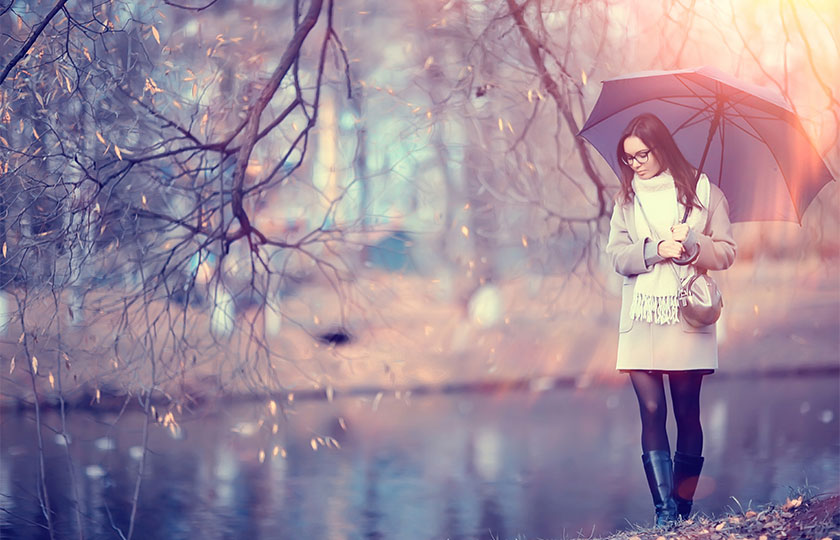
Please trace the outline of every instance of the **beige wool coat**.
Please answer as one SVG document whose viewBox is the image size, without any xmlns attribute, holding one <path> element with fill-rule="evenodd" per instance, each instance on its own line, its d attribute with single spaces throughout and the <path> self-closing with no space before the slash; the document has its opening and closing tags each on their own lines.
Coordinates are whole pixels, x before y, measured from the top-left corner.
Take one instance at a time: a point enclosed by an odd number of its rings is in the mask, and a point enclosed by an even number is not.
<svg viewBox="0 0 840 540">
<path fill-rule="evenodd" d="M 640 274 L 651 271 L 653 266 L 648 267 L 645 262 L 644 253 L 645 238 L 640 238 L 636 232 L 634 204 L 618 201 L 615 205 L 610 224 L 610 231 L 606 252 L 615 270 L 624 277 L 620 318 L 617 363 L 616 370 L 656 370 L 673 371 L 696 370 L 716 370 L 718 365 L 716 329 L 715 324 L 698 328 L 692 327 L 680 318 L 679 324 L 661 325 L 631 319 L 629 314 L 636 278 Z M 732 235 L 728 204 L 721 190 L 712 183 L 710 194 L 708 218 L 702 231 L 694 230 L 701 251 L 694 265 L 697 269 L 724 270 L 733 263 L 736 252 L 736 245 Z"/>
</svg>

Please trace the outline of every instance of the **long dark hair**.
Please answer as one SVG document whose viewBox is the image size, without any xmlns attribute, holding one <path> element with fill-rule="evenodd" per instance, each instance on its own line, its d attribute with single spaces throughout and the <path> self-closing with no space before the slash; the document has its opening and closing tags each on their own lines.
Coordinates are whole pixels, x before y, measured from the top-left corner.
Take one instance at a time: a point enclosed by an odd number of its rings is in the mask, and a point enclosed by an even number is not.
<svg viewBox="0 0 840 540">
<path fill-rule="evenodd" d="M 628 137 L 635 136 L 642 140 L 652 151 L 659 163 L 663 166 L 663 170 L 669 170 L 675 181 L 678 200 L 686 207 L 701 207 L 696 195 L 696 170 L 690 165 L 677 146 L 671 134 L 663 122 L 655 115 L 648 113 L 644 113 L 632 119 L 626 127 L 619 140 L 616 153 L 621 171 L 621 195 L 625 203 L 630 203 L 635 195 L 632 185 L 634 170 L 621 159 L 625 156 L 624 143 Z"/>
</svg>

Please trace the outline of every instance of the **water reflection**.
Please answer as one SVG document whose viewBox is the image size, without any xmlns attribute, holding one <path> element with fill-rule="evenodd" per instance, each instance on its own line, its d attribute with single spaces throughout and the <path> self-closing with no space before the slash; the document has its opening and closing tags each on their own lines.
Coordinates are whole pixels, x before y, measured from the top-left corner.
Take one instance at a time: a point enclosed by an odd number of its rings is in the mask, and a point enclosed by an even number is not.
<svg viewBox="0 0 840 540">
<path fill-rule="evenodd" d="M 230 410 L 203 410 L 180 420 L 183 439 L 175 440 L 165 428 L 153 427 L 136 519 L 136 538 L 313 538 L 360 539 L 561 537 L 607 533 L 651 520 L 651 508 L 641 468 L 635 398 L 629 385 L 536 393 L 515 392 L 502 395 L 458 394 L 401 399 L 384 397 L 374 412 L 371 398 L 296 403 L 287 420 L 277 419 L 263 406 L 240 406 Z M 744 505 L 784 500 L 790 489 L 812 484 L 820 492 L 837 491 L 840 474 L 840 438 L 838 380 L 834 377 L 767 380 L 709 379 L 703 394 L 707 465 L 695 505 L 699 511 L 718 514 L 739 501 Z M 75 411 L 68 416 L 69 445 L 56 435 L 61 420 L 52 412 L 45 414 L 45 483 L 61 537 L 78 536 L 79 520 L 90 538 L 114 538 L 128 529 L 142 439 L 143 417 L 136 413 L 94 415 Z M 4 413 L 0 427 L 2 458 L 0 467 L 0 535 L 4 538 L 47 538 L 37 497 L 38 462 L 32 413 Z M 78 500 L 82 518 L 78 520 L 74 501 Z"/>
</svg>

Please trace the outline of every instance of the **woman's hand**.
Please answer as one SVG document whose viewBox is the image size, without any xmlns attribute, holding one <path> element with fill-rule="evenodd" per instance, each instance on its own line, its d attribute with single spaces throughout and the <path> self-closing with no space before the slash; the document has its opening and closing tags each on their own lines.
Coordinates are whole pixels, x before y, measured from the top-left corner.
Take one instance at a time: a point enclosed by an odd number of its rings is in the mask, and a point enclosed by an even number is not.
<svg viewBox="0 0 840 540">
<path fill-rule="evenodd" d="M 684 242 L 689 234 L 690 229 L 689 224 L 681 223 L 671 227 L 672 236 L 672 240 L 679 242 Z"/>
<path fill-rule="evenodd" d="M 664 258 L 679 258 L 682 254 L 684 250 L 682 243 L 674 240 L 664 240 L 659 242 L 657 249 L 659 255 Z"/>
</svg>

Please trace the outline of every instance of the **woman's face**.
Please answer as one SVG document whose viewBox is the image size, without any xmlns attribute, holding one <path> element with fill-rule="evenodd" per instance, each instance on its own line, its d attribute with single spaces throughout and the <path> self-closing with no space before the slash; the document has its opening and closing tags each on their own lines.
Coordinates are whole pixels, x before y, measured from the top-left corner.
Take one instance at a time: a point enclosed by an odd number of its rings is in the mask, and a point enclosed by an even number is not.
<svg viewBox="0 0 840 540">
<path fill-rule="evenodd" d="M 642 141 L 639 137 L 631 135 L 626 138 L 623 145 L 625 154 L 624 160 L 641 179 L 649 179 L 658 175 L 662 170 L 662 166 L 657 159 L 655 154 L 649 146 Z"/>
</svg>

